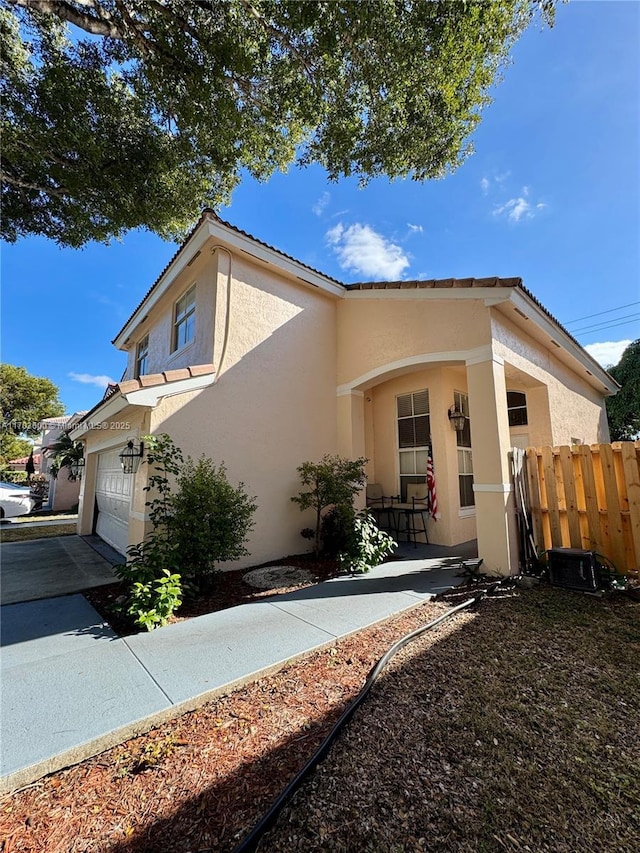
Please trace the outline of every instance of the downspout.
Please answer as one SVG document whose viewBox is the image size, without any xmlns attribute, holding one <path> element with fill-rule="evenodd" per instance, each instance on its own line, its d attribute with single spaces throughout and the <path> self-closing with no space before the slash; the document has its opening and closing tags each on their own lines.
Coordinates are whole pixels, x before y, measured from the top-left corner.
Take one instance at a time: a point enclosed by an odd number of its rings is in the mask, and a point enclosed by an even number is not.
<svg viewBox="0 0 640 853">
<path fill-rule="evenodd" d="M 227 276 L 227 292 L 224 333 L 223 342 L 219 363 L 214 374 L 214 385 L 218 380 L 223 366 L 228 344 L 230 325 L 231 297 L 232 271 L 232 261 L 233 257 L 230 251 L 225 247 L 219 244 L 215 244 L 210 251 L 213 256 L 216 251 L 221 251 L 226 253 L 229 258 L 229 268 Z M 212 356 L 215 349 L 215 322 L 214 325 L 212 347 Z"/>
</svg>

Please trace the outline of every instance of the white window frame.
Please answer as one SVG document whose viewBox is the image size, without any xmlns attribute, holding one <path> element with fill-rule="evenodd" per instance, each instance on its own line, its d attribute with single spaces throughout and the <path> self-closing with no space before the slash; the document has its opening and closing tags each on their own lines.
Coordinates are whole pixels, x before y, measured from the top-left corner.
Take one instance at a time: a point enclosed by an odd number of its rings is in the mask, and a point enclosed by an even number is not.
<svg viewBox="0 0 640 853">
<path fill-rule="evenodd" d="M 475 510 L 475 496 L 473 490 L 473 470 L 472 449 L 470 445 L 460 443 L 461 436 L 465 434 L 465 430 L 460 431 L 456 431 L 456 443 L 457 453 L 458 475 L 460 516 L 463 517 L 474 514 Z M 454 403 L 457 410 L 463 413 L 468 424 L 470 424 L 468 399 L 468 394 L 464 392 L 454 391 Z M 471 493 L 473 502 L 469 504 L 463 504 L 462 495 L 462 486 L 463 478 L 467 479 L 471 477 Z"/>
<path fill-rule="evenodd" d="M 176 302 L 174 308 L 174 316 L 172 330 L 172 354 L 182 349 L 194 340 L 195 336 L 196 285 L 194 283 Z M 184 340 L 181 340 L 183 328 L 185 331 Z"/>
<path fill-rule="evenodd" d="M 396 436 L 398 475 L 398 494 L 403 496 L 403 484 L 416 483 L 416 478 L 420 478 L 420 482 L 426 482 L 426 458 L 430 448 L 430 444 L 400 447 L 400 437 L 399 422 L 424 416 L 428 417 L 429 439 L 431 438 L 430 427 L 430 402 L 428 389 L 421 389 L 416 391 L 396 395 L 396 407 L 395 411 L 396 425 Z M 411 415 L 401 416 L 398 409 L 398 401 L 402 398 L 411 398 Z M 416 396 L 426 394 L 426 411 L 416 411 Z M 413 458 L 412 471 L 402 471 L 411 455 Z M 422 454 L 424 459 L 424 466 L 418 466 L 418 454 Z M 405 463 L 404 467 L 401 463 L 401 457 Z"/>
<path fill-rule="evenodd" d="M 145 375 L 147 372 L 149 361 L 149 336 L 147 333 L 136 346 L 135 365 L 135 378 L 139 378 L 141 375 Z"/>
</svg>

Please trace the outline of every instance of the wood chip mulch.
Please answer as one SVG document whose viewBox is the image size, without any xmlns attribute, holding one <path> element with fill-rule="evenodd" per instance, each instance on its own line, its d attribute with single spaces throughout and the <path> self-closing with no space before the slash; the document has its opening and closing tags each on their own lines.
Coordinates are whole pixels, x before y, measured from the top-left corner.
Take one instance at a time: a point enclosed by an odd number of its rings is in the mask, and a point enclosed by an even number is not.
<svg viewBox="0 0 640 853">
<path fill-rule="evenodd" d="M 407 853 L 411 851 L 529 851 L 533 853 L 635 853 L 640 832 L 640 669 L 640 605 L 620 597 L 597 600 L 564 591 L 541 588 L 528 592 L 516 590 L 485 599 L 477 610 L 462 612 L 404 649 L 393 661 L 326 759 L 300 790 L 259 848 L 263 851 L 325 851 Z M 372 665 L 399 638 L 471 596 L 464 588 L 350 637 L 125 744 L 0 799 L 1 853 L 136 853 L 232 851 L 316 748 L 347 703 L 358 693 Z"/>
</svg>

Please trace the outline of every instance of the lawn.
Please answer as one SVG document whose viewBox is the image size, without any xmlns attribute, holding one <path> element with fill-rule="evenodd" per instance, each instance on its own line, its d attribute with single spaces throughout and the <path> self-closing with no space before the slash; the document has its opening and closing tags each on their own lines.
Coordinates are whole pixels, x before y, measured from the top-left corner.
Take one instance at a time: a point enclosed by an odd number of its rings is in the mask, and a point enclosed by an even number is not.
<svg viewBox="0 0 640 853">
<path fill-rule="evenodd" d="M 0 542 L 9 543 L 67 535 L 71 535 L 77 533 L 77 524 L 75 520 L 72 522 L 65 522 L 61 520 L 59 524 L 55 524 L 32 527 L 13 523 L 9 525 L 5 524 L 0 526 Z"/>
<path fill-rule="evenodd" d="M 324 762 L 300 790 L 260 848 L 264 851 L 543 851 L 635 853 L 640 827 L 640 671 L 640 605 L 621 595 L 603 599 L 542 587 L 532 591 L 512 590 L 484 600 L 475 612 L 464 611 L 404 649 L 394 660 Z M 467 590 L 449 593 L 447 600 L 424 604 L 403 615 L 352 636 L 149 733 L 0 800 L 0 834 L 6 851 L 145 853 L 153 851 L 231 851 L 306 760 L 346 704 L 359 690 L 373 662 L 398 638 L 469 596 Z"/>
</svg>

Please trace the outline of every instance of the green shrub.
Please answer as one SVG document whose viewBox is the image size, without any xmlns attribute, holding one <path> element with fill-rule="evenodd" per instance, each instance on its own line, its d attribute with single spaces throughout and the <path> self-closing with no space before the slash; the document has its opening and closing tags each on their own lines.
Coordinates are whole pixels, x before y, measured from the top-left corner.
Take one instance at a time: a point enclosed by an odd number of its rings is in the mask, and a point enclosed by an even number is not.
<svg viewBox="0 0 640 853">
<path fill-rule="evenodd" d="M 335 558 L 348 548 L 353 528 L 355 512 L 351 506 L 335 506 L 322 517 L 320 538 L 321 542 L 321 553 L 323 557 Z"/>
<path fill-rule="evenodd" d="M 379 529 L 373 517 L 366 509 L 354 514 L 346 549 L 337 556 L 342 570 L 354 573 L 365 573 L 371 568 L 381 563 L 385 557 L 397 547 L 397 543 L 385 532 Z"/>
<path fill-rule="evenodd" d="M 182 604 L 182 591 L 180 575 L 164 570 L 162 576 L 148 582 L 134 582 L 128 601 L 127 613 L 133 620 L 135 624 L 150 631 L 157 627 L 165 625 L 172 614 Z"/>
<path fill-rule="evenodd" d="M 254 525 L 253 517 L 257 506 L 247 493 L 243 483 L 233 486 L 228 481 L 224 464 L 216 467 L 210 459 L 202 457 L 196 464 L 189 457 L 177 477 L 177 492 L 172 498 L 172 515 L 170 527 L 182 576 L 201 589 L 210 581 L 218 563 L 237 559 L 250 553 L 245 546 L 248 535 Z"/>
<path fill-rule="evenodd" d="M 321 549 L 321 532 L 323 512 L 331 507 L 352 508 L 355 495 L 362 489 L 366 481 L 364 469 L 367 459 L 362 457 L 354 460 L 326 454 L 318 463 L 306 462 L 297 468 L 302 484 L 308 488 L 290 499 L 298 504 L 301 510 L 313 509 L 316 515 L 314 549 L 314 554 L 319 554 Z"/>
</svg>

